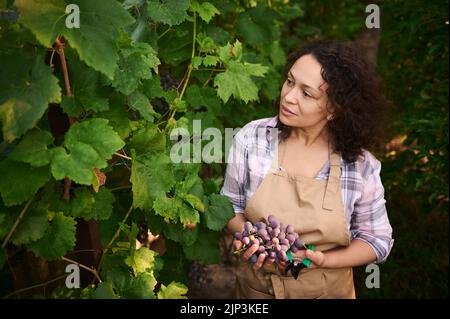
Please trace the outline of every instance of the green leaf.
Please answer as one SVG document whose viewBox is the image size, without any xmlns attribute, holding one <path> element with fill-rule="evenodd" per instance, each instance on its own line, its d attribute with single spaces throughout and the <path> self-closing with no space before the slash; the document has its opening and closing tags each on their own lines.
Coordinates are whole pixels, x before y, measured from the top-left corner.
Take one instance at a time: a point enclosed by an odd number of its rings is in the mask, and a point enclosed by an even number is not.
<svg viewBox="0 0 450 319">
<path fill-rule="evenodd" d="M 92 210 L 92 218 L 96 220 L 105 220 L 109 219 L 113 211 L 113 205 L 115 201 L 115 197 L 111 191 L 105 187 L 101 187 L 98 193 L 95 193 L 94 196 L 95 201 Z"/>
<path fill-rule="evenodd" d="M 129 103 L 128 103 L 131 108 L 139 112 L 140 115 L 146 120 L 151 123 L 153 123 L 154 119 L 154 117 L 159 117 L 158 113 L 154 111 L 153 107 L 150 103 L 149 99 L 143 94 L 137 91 L 135 92 L 129 96 Z"/>
<path fill-rule="evenodd" d="M 176 27 L 174 31 L 168 33 L 163 37 L 158 40 L 159 51 L 159 55 L 165 63 L 173 65 L 177 65 L 190 59 L 192 52 L 192 43 L 193 39 L 192 30 L 192 23 L 184 23 L 177 27 Z"/>
<path fill-rule="evenodd" d="M 280 30 L 275 20 L 276 18 L 275 12 L 264 6 L 258 5 L 257 7 L 246 11 L 239 15 L 239 20 L 237 30 L 239 35 L 249 44 L 256 47 L 263 46 L 271 42 L 280 38 L 281 34 Z"/>
<path fill-rule="evenodd" d="M 65 136 L 64 146 L 70 151 L 69 155 L 61 146 L 52 150 L 53 154 L 52 159 L 52 173 L 56 180 L 61 179 L 67 176 L 78 183 L 86 185 L 91 185 L 95 177 L 93 171 L 94 168 L 105 168 L 107 165 L 107 160 L 111 158 L 113 154 L 125 145 L 118 135 L 108 124 L 108 120 L 99 118 L 95 118 L 73 124 Z"/>
<path fill-rule="evenodd" d="M 152 78 L 152 70 L 157 71 L 157 67 L 160 63 L 155 50 L 148 44 L 139 42 L 137 43 L 130 43 L 129 46 L 122 48 L 120 52 L 120 59 L 118 63 L 118 67 L 115 72 L 114 77 L 111 83 L 118 91 L 126 95 L 130 94 L 136 90 L 141 82 L 141 80 L 150 79 Z"/>
<path fill-rule="evenodd" d="M 211 20 L 213 16 L 220 13 L 214 5 L 208 2 L 204 2 L 200 4 L 200 3 L 195 0 L 191 2 L 191 9 L 195 12 L 197 12 L 202 19 L 203 20 L 207 23 Z"/>
<path fill-rule="evenodd" d="M 108 125 L 108 121 L 106 119 L 94 118 L 82 122 L 78 122 L 72 125 L 68 132 L 66 133 L 64 145 L 70 150 L 73 146 L 83 144 L 89 145 L 95 150 L 98 155 L 98 160 L 95 167 L 99 168 L 103 168 L 107 166 L 106 160 L 109 160 L 115 152 L 121 149 L 125 144 L 113 129 Z"/>
<path fill-rule="evenodd" d="M 182 207 L 182 201 L 178 198 L 173 198 L 161 197 L 154 200 L 153 208 L 156 214 L 164 218 L 165 223 L 175 222 L 176 223 L 179 219 L 179 212 Z"/>
<path fill-rule="evenodd" d="M 147 13 L 153 20 L 157 22 L 161 22 L 167 24 L 171 26 L 180 24 L 182 22 L 188 17 L 186 12 L 189 7 L 189 0 L 149 0 Z"/>
<path fill-rule="evenodd" d="M 67 176 L 79 184 L 88 185 L 92 184 L 96 178 L 93 169 L 98 158 L 98 155 L 95 150 L 91 146 L 84 144 L 79 144 L 71 147 L 69 155 L 63 147 L 57 147 L 52 150 L 52 159 L 51 170 L 53 177 L 57 180 L 63 179 Z"/>
<path fill-rule="evenodd" d="M 148 155 L 133 156 L 132 168 L 130 180 L 132 184 L 133 198 L 133 207 L 145 210 L 151 210 L 153 206 L 153 201 L 158 197 L 165 196 L 166 192 L 170 191 L 175 182 L 175 181 L 171 167 L 170 158 L 164 154 L 146 154 Z"/>
<path fill-rule="evenodd" d="M 41 208 L 34 208 L 27 212 L 21 221 L 13 234 L 11 238 L 12 243 L 17 246 L 35 241 L 41 238 L 44 234 L 48 226 L 48 216 L 47 211 Z"/>
<path fill-rule="evenodd" d="M 198 238 L 200 238 L 190 245 L 183 244 L 183 250 L 188 260 L 199 261 L 208 264 L 212 264 L 220 262 L 220 254 L 219 245 L 220 233 L 202 229 L 199 232 Z"/>
<path fill-rule="evenodd" d="M 197 85 L 190 85 L 186 91 L 186 100 L 191 107 L 196 111 L 202 107 L 206 107 L 208 111 L 215 115 L 219 114 L 222 104 L 220 100 L 217 95 L 216 90 L 210 87 L 201 88 Z"/>
<path fill-rule="evenodd" d="M 130 140 L 127 145 L 130 149 L 134 149 L 137 155 L 149 153 L 161 153 L 165 151 L 166 147 L 166 135 L 159 130 L 155 124 L 150 124 L 136 132 Z"/>
<path fill-rule="evenodd" d="M 210 55 L 206 55 L 203 60 L 204 67 L 205 66 L 216 66 L 219 61 L 219 58 L 215 56 Z"/>
<path fill-rule="evenodd" d="M 180 283 L 175 282 L 171 282 L 167 287 L 163 285 L 161 285 L 161 289 L 158 291 L 157 295 L 158 299 L 186 299 L 188 298 L 184 295 L 188 292 L 188 288 L 184 285 Z"/>
<path fill-rule="evenodd" d="M 223 229 L 227 224 L 229 220 L 235 216 L 233 208 L 231 204 L 228 199 L 224 196 L 216 194 L 211 194 L 208 198 L 208 204 L 204 215 L 204 220 L 207 227 L 212 230 L 219 231 Z"/>
<path fill-rule="evenodd" d="M 217 75 L 214 80 L 214 85 L 218 88 L 217 95 L 226 103 L 232 94 L 237 99 L 242 100 L 246 103 L 253 101 L 258 100 L 258 89 L 257 87 L 251 78 L 251 75 L 260 76 L 264 75 L 267 72 L 268 68 L 259 64 L 243 63 L 232 61 L 230 61 L 225 72 L 223 72 Z"/>
<path fill-rule="evenodd" d="M 153 291 L 155 287 L 157 282 L 155 278 L 150 274 L 145 272 L 139 274 L 130 281 L 128 283 L 124 288 L 121 293 L 122 298 L 141 299 L 154 299 L 155 295 Z"/>
<path fill-rule="evenodd" d="M 37 256 L 42 257 L 50 261 L 55 260 L 65 255 L 65 253 L 73 249 L 75 244 L 75 230 L 76 221 L 71 217 L 64 216 L 62 213 L 56 213 L 44 235 L 41 239 L 28 245 L 28 249 L 33 252 Z"/>
<path fill-rule="evenodd" d="M 27 133 L 13 150 L 10 155 L 9 158 L 16 161 L 24 162 L 37 167 L 44 166 L 50 163 L 51 158 L 50 154 L 47 149 L 48 145 L 53 144 L 53 139 L 52 135 L 48 132 L 43 130 L 33 129 Z"/>
<path fill-rule="evenodd" d="M 108 119 L 109 123 L 119 135 L 122 140 L 126 139 L 129 135 L 131 131 L 131 122 L 129 118 L 128 119 L 128 114 L 126 110 L 126 102 L 124 96 L 115 96 L 110 99 L 110 103 L 109 110 L 104 112 L 98 113 L 97 114 L 98 117 Z"/>
<path fill-rule="evenodd" d="M 21 70 L 13 77 L 9 74 L 2 74 L 1 79 L 2 88 L 0 88 L 0 121 L 2 124 L 3 137 L 7 142 L 11 142 L 20 137 L 30 129 L 36 125 L 47 109 L 49 103 L 59 103 L 61 100 L 61 91 L 56 77 L 52 75 L 52 71 L 44 62 L 44 56 L 38 55 L 35 60 L 34 66 L 30 64 L 25 70 Z M 12 63 L 16 65 L 23 63 L 27 63 L 27 61 L 17 61 L 9 56 L 4 56 L 0 55 L 0 68 L 2 69 L 4 63 Z M 4 82 L 8 79 L 9 83 Z"/>
<path fill-rule="evenodd" d="M 196 196 L 192 194 L 186 194 L 182 196 L 182 199 L 189 203 L 192 207 L 198 211 L 203 213 L 205 210 L 204 204 L 203 203 L 201 199 L 200 199 Z"/>
<path fill-rule="evenodd" d="M 99 284 L 95 290 L 95 291 L 91 293 L 91 297 L 94 299 L 117 299 L 118 297 L 116 293 L 114 292 L 112 283 L 110 282 L 105 282 L 106 281 L 99 283 Z"/>
<path fill-rule="evenodd" d="M 185 228 L 179 223 L 169 223 L 166 228 L 164 232 L 167 238 L 184 245 L 190 245 L 192 244 L 197 240 L 199 232 L 198 227 L 196 227 L 193 229 Z"/>
<path fill-rule="evenodd" d="M 132 268 L 135 276 L 141 273 L 147 272 L 153 274 L 154 265 L 155 257 L 155 252 L 145 247 L 141 247 L 140 249 L 136 250 L 133 254 L 129 256 L 125 259 L 125 263 Z"/>
<path fill-rule="evenodd" d="M 25 163 L 12 161 L 8 159 L 0 162 L 0 192 L 3 200 L 6 206 L 11 206 L 20 204 L 32 197 L 50 178 L 49 166 L 35 168 Z"/>
<path fill-rule="evenodd" d="M 63 108 L 64 112 L 73 117 L 79 117 L 84 112 L 88 110 L 99 112 L 108 110 L 109 106 L 108 99 L 108 93 L 105 87 L 101 87 L 101 79 L 102 75 L 82 62 L 70 51 L 66 50 L 66 56 L 68 60 L 69 76 L 72 96 L 63 95 L 61 106 Z"/>
<path fill-rule="evenodd" d="M 118 38 L 118 34 L 117 30 L 131 24 L 134 20 L 131 16 L 117 1 L 111 0 L 99 0 L 95 1 L 87 0 L 49 0 L 44 2 L 37 0 L 16 0 L 15 3 L 20 12 L 19 21 L 24 25 L 31 30 L 41 44 L 46 47 L 52 47 L 54 41 L 57 36 L 63 36 L 68 42 L 78 53 L 80 57 L 89 66 L 105 74 L 108 78 L 112 79 L 116 68 L 118 57 L 115 44 Z M 65 11 L 67 4 L 75 4 L 79 6 L 80 12 L 80 28 L 67 28 L 65 23 L 67 14 Z"/>
</svg>

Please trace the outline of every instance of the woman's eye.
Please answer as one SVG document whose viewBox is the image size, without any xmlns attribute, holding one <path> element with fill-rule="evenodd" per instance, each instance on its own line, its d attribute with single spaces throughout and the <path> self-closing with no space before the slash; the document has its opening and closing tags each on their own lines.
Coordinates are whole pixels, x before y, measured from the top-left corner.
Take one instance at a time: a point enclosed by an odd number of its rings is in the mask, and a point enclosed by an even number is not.
<svg viewBox="0 0 450 319">
<path fill-rule="evenodd" d="M 292 85 L 293 83 L 293 81 L 292 80 L 288 78 L 286 81 L 288 85 Z"/>
<path fill-rule="evenodd" d="M 307 97 L 313 97 L 305 91 L 303 91 L 304 96 Z"/>
</svg>

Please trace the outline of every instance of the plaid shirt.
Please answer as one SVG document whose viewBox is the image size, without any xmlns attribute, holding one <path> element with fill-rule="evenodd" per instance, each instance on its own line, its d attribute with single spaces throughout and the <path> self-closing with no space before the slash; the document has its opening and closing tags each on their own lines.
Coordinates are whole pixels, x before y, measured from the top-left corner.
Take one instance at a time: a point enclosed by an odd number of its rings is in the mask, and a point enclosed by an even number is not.
<svg viewBox="0 0 450 319">
<path fill-rule="evenodd" d="M 363 154 L 355 163 L 348 163 L 341 158 L 342 173 L 341 178 L 341 187 L 347 222 L 351 235 L 351 239 L 358 239 L 367 242 L 374 250 L 377 256 L 377 263 L 384 262 L 389 254 L 393 245 L 392 230 L 387 214 L 384 196 L 384 188 L 380 179 L 381 163 L 369 151 L 364 150 Z M 236 213 L 244 213 L 246 205 L 263 180 L 271 165 L 276 144 L 279 132 L 277 128 L 278 116 L 256 120 L 247 124 L 235 135 L 227 157 L 227 166 L 223 184 L 220 193 L 228 198 L 232 204 Z M 329 162 L 327 162 L 316 177 L 316 179 L 327 180 L 330 171 Z"/>
</svg>

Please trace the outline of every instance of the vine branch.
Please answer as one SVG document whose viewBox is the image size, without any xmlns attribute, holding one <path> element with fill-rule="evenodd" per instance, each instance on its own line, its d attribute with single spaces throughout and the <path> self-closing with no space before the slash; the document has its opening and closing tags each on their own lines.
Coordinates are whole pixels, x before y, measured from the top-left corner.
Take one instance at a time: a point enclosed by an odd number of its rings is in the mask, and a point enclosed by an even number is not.
<svg viewBox="0 0 450 319">
<path fill-rule="evenodd" d="M 96 269 L 94 268 L 89 267 L 76 261 L 65 257 L 61 257 L 61 259 L 67 262 L 78 265 L 80 267 L 90 272 L 96 277 L 99 282 L 103 282 L 102 281 Z"/>
<path fill-rule="evenodd" d="M 33 198 L 31 198 L 26 204 L 22 210 L 19 216 L 10 230 L 3 242 L 2 247 L 4 249 L 10 238 L 16 229 L 18 225 L 23 217 L 29 206 L 32 201 Z"/>
<path fill-rule="evenodd" d="M 64 50 L 64 45 L 61 40 L 58 36 L 55 41 L 57 48 L 58 53 L 60 57 L 61 64 L 63 72 L 64 79 L 66 91 L 66 95 L 68 96 L 72 96 L 70 82 L 69 78 L 67 65 Z M 72 182 L 70 178 L 66 177 L 65 176 L 64 183 L 64 193 L 63 198 L 66 200 L 70 200 L 70 190 Z M 73 117 L 69 117 L 69 122 L 71 126 L 77 120 Z"/>
</svg>

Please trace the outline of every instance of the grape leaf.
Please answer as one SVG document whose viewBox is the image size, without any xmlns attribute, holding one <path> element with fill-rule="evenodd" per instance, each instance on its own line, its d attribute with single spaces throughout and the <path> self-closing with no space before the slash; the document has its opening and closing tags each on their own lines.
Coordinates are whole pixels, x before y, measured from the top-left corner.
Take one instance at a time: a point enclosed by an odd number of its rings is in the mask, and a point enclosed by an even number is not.
<svg viewBox="0 0 450 319">
<path fill-rule="evenodd" d="M 98 155 L 94 149 L 90 146 L 85 144 L 71 146 L 70 153 L 67 154 L 65 149 L 62 147 L 57 147 L 51 150 L 52 156 L 51 171 L 53 176 L 56 180 L 60 180 L 67 176 L 79 184 L 88 185 L 92 184 L 96 178 L 93 169 L 95 167 L 95 163 L 98 159 Z"/>
<path fill-rule="evenodd" d="M 167 24 L 171 26 L 180 24 L 182 22 L 188 17 L 186 12 L 189 7 L 189 0 L 149 0 L 147 13 L 153 20 L 157 22 L 161 22 Z"/>
<path fill-rule="evenodd" d="M 174 185 L 175 181 L 171 167 L 170 158 L 164 154 L 145 154 L 147 155 L 133 156 L 132 168 L 130 180 L 132 184 L 133 198 L 133 206 L 145 210 L 151 210 L 153 206 L 153 201 L 158 197 L 164 196 L 172 187 Z"/>
<path fill-rule="evenodd" d="M 94 299 L 117 299 L 118 297 L 116 293 L 114 292 L 112 283 L 110 282 L 104 282 L 106 281 L 99 283 L 96 289 L 91 293 L 91 297 Z"/>
<path fill-rule="evenodd" d="M 130 149 L 134 149 L 138 155 L 142 154 L 151 153 L 160 153 L 165 151 L 166 147 L 166 137 L 164 133 L 160 132 L 156 125 L 152 124 L 149 124 L 132 135 L 134 136 L 129 140 L 127 145 Z"/>
<path fill-rule="evenodd" d="M 208 198 L 208 203 L 204 216 L 203 214 L 205 224 L 208 228 L 212 230 L 219 231 L 223 229 L 227 224 L 229 220 L 235 216 L 233 208 L 231 204 L 228 199 L 224 196 L 216 194 L 211 194 Z"/>
<path fill-rule="evenodd" d="M 68 70 L 72 96 L 63 95 L 61 106 L 66 114 L 70 116 L 77 117 L 85 111 L 88 110 L 92 110 L 98 112 L 108 110 L 109 106 L 108 99 L 108 93 L 106 88 L 101 86 L 101 74 L 89 67 L 78 59 L 74 54 L 70 54 L 70 51 L 66 50 L 66 56 L 68 59 Z"/>
<path fill-rule="evenodd" d="M 234 61 L 230 61 L 225 72 L 223 72 L 217 75 L 214 80 L 214 85 L 218 88 L 217 95 L 226 103 L 232 94 L 237 99 L 243 100 L 246 104 L 250 101 L 258 100 L 258 89 L 257 87 L 251 78 L 252 75 L 257 76 L 261 76 L 267 72 L 268 68 L 259 64 L 243 63 Z"/>
<path fill-rule="evenodd" d="M 255 8 L 250 9 L 239 15 L 239 20 L 237 30 L 239 35 L 241 35 L 245 42 L 256 47 L 265 45 L 280 38 L 280 29 L 275 21 L 276 17 L 276 12 L 260 5 Z"/>
<path fill-rule="evenodd" d="M 131 127 L 132 121 L 128 118 L 128 114 L 125 107 L 126 103 L 124 96 L 114 96 L 110 98 L 109 106 L 109 110 L 97 114 L 98 117 L 108 119 L 109 123 L 119 135 L 121 139 L 126 139 L 129 135 L 131 131 Z"/>
<path fill-rule="evenodd" d="M 107 160 L 111 158 L 114 152 L 122 148 L 125 144 L 118 135 L 108 124 L 108 120 L 99 118 L 95 118 L 73 124 L 65 135 L 64 146 L 70 151 L 68 155 L 62 146 L 52 149 L 52 173 L 56 180 L 61 179 L 67 176 L 78 183 L 86 185 L 91 185 L 96 177 L 93 171 L 94 168 L 103 168 L 107 166 Z"/>
<path fill-rule="evenodd" d="M 64 216 L 62 213 L 56 213 L 42 238 L 28 245 L 28 249 L 33 252 L 37 256 L 42 257 L 48 260 L 55 260 L 64 255 L 68 251 L 72 250 L 75 244 L 75 229 L 76 221 L 71 217 Z"/>
<path fill-rule="evenodd" d="M 211 20 L 213 16 L 220 13 L 214 5 L 208 2 L 204 2 L 200 4 L 200 3 L 194 0 L 195 1 L 191 1 L 191 7 L 192 11 L 197 12 L 202 19 L 203 20 L 207 23 Z"/>
<path fill-rule="evenodd" d="M 136 43 L 132 42 L 120 50 L 120 59 L 118 63 L 118 67 L 115 72 L 114 77 L 111 83 L 118 91 L 126 95 L 130 94 L 137 89 L 142 80 L 152 78 L 152 69 L 157 73 L 157 67 L 160 63 L 155 51 L 149 44 L 140 42 Z"/>
<path fill-rule="evenodd" d="M 204 229 L 200 229 L 198 236 L 199 240 L 198 238 L 193 244 L 189 245 L 183 243 L 183 250 L 188 260 L 197 261 L 203 262 L 207 264 L 212 264 L 220 262 L 220 256 L 219 243 L 220 235 L 219 233 Z"/>
<path fill-rule="evenodd" d="M 188 298 L 184 295 L 188 292 L 188 288 L 184 285 L 180 283 L 176 282 L 171 282 L 167 287 L 162 284 L 160 289 L 157 294 L 158 299 L 186 299 Z"/>
<path fill-rule="evenodd" d="M 179 212 L 182 206 L 182 201 L 178 198 L 174 198 L 160 197 L 155 200 L 153 204 L 153 208 L 156 214 L 164 218 L 165 223 L 176 222 L 179 220 Z"/>
<path fill-rule="evenodd" d="M 145 247 L 141 247 L 140 249 L 136 250 L 133 254 L 129 256 L 125 259 L 125 263 L 132 268 L 135 276 L 141 273 L 147 272 L 153 274 L 154 265 L 155 257 L 155 252 Z"/>
<path fill-rule="evenodd" d="M 14 161 L 8 159 L 0 162 L 0 192 L 3 200 L 6 206 L 11 206 L 20 204 L 34 195 L 38 190 L 41 187 L 50 179 L 50 172 L 48 166 L 42 167 L 33 167 L 28 164 Z"/>
<path fill-rule="evenodd" d="M 149 100 L 145 95 L 140 92 L 137 91 L 132 93 L 129 97 L 129 101 L 128 103 L 131 108 L 139 112 L 140 115 L 146 120 L 151 123 L 153 123 L 155 117 L 159 117 L 158 113 L 154 111 L 153 106 L 151 105 Z"/>
<path fill-rule="evenodd" d="M 13 150 L 10 155 L 9 158 L 16 161 L 24 162 L 37 167 L 46 165 L 50 163 L 51 157 L 48 151 L 47 146 L 53 143 L 53 139 L 52 135 L 48 132 L 43 130 L 33 129 L 26 133 L 26 134 Z"/>
<path fill-rule="evenodd" d="M 96 220 L 104 220 L 108 219 L 111 215 L 113 211 L 113 205 L 115 201 L 114 196 L 110 190 L 105 187 L 101 187 L 98 193 L 94 193 L 94 197 L 95 201 L 92 210 L 92 218 Z"/>
<path fill-rule="evenodd" d="M 164 232 L 167 238 L 168 238 L 176 242 L 181 243 L 185 245 L 191 245 L 197 240 L 199 231 L 198 230 L 199 227 L 195 227 L 194 229 L 185 228 L 179 223 L 169 223 L 166 228 Z"/>
<path fill-rule="evenodd" d="M 64 145 L 70 150 L 73 146 L 81 144 L 89 145 L 97 152 L 99 160 L 94 165 L 98 168 L 103 168 L 107 166 L 106 160 L 110 159 L 115 152 L 122 148 L 125 144 L 113 129 L 108 125 L 108 121 L 106 119 L 94 118 L 82 122 L 78 122 L 72 125 L 68 132 L 66 133 Z"/>
<path fill-rule="evenodd" d="M 81 59 L 90 67 L 105 74 L 108 78 L 112 79 L 116 68 L 118 57 L 115 44 L 118 37 L 117 30 L 131 24 L 134 20 L 128 12 L 115 0 L 99 0 L 95 1 L 87 0 L 50 0 L 46 1 L 32 0 L 17 0 L 14 2 L 20 13 L 19 21 L 24 25 L 31 30 L 41 44 L 46 47 L 51 47 L 56 37 L 61 35 L 68 40 L 69 44 L 77 51 Z M 67 4 L 77 4 L 80 10 L 80 28 L 67 28 L 65 23 L 66 17 L 65 9 Z"/>
<path fill-rule="evenodd" d="M 47 211 L 41 208 L 34 208 L 27 212 L 17 227 L 11 238 L 12 243 L 16 246 L 29 243 L 37 240 L 41 238 L 44 234 L 48 226 L 48 216 Z"/>
<path fill-rule="evenodd" d="M 52 75 L 51 69 L 44 62 L 44 58 L 41 54 L 36 57 L 34 65 L 27 65 L 27 60 L 21 61 L 16 61 L 7 55 L 5 56 L 0 56 L 0 69 L 3 69 L 3 64 L 10 63 L 14 65 L 19 65 L 23 63 L 28 66 L 24 71 L 23 68 L 18 73 L 14 72 L 15 76 L 11 78 L 11 74 L 1 74 L 1 81 L 2 87 L 0 90 L 1 95 L 0 100 L 0 121 L 2 124 L 3 137 L 7 142 L 11 142 L 25 133 L 30 129 L 35 126 L 46 110 L 49 103 L 59 103 L 61 100 L 61 91 L 56 77 Z M 8 79 L 9 83 L 4 82 Z"/>
<path fill-rule="evenodd" d="M 138 299 L 154 299 L 155 295 L 153 291 L 155 287 L 157 282 L 155 278 L 150 273 L 144 272 L 145 273 L 140 273 L 135 277 L 130 280 L 121 292 L 121 296 L 125 298 Z"/>
<path fill-rule="evenodd" d="M 218 57 L 210 55 L 206 55 L 203 60 L 203 65 L 206 66 L 216 66 L 216 65 L 219 61 Z"/>
<path fill-rule="evenodd" d="M 210 87 L 201 88 L 197 85 L 190 85 L 186 91 L 186 100 L 191 107 L 196 111 L 202 107 L 206 107 L 208 111 L 215 115 L 219 114 L 222 104 L 220 100 L 217 96 L 216 90 Z"/>
</svg>

